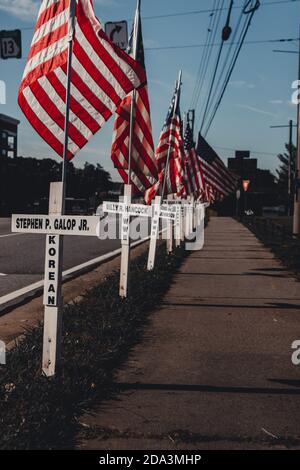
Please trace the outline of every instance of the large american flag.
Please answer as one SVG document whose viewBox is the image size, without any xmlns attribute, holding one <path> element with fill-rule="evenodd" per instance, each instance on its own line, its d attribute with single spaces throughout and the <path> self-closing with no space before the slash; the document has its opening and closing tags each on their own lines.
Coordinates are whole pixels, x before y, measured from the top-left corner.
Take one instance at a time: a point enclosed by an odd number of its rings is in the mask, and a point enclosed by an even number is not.
<svg viewBox="0 0 300 470">
<path fill-rule="evenodd" d="M 131 183 L 134 193 L 143 193 L 155 184 L 158 179 L 157 163 L 155 157 L 149 102 L 147 85 L 146 83 L 135 92 L 135 102 L 132 141 L 131 158 Z M 116 111 L 117 115 L 114 126 L 113 141 L 112 146 L 111 157 L 114 165 L 125 183 L 128 183 L 129 140 L 130 138 L 130 115 L 132 100 L 132 94 L 129 94 L 122 102 Z M 132 53 L 134 39 L 137 44 L 137 60 L 145 71 L 145 64 L 140 11 L 140 5 L 138 4 L 135 17 L 134 25 L 130 40 L 128 53 Z"/>
<path fill-rule="evenodd" d="M 212 202 L 223 199 L 232 193 L 236 188 L 237 181 L 235 177 L 228 169 L 213 149 L 199 133 L 197 147 L 197 151 L 204 180 L 205 187 L 208 201 Z"/>
<path fill-rule="evenodd" d="M 146 81 L 144 69 L 128 55 L 112 44 L 104 32 L 101 24 L 95 15 L 92 0 L 76 0 L 75 29 L 74 33 L 71 78 L 70 116 L 69 131 L 68 160 L 72 158 L 89 140 L 112 115 L 126 95 Z M 40 9 L 28 58 L 18 96 L 18 102 L 29 122 L 46 142 L 61 156 L 63 155 L 65 118 L 65 111 L 69 37 L 72 32 L 69 28 L 70 0 L 43 0 Z"/>
<path fill-rule="evenodd" d="M 194 196 L 198 199 L 203 199 L 205 195 L 205 189 L 204 180 L 201 168 L 199 159 L 196 152 L 195 144 L 193 136 L 193 132 L 189 122 L 187 122 L 184 138 L 185 160 L 186 179 L 187 193 Z"/>
</svg>

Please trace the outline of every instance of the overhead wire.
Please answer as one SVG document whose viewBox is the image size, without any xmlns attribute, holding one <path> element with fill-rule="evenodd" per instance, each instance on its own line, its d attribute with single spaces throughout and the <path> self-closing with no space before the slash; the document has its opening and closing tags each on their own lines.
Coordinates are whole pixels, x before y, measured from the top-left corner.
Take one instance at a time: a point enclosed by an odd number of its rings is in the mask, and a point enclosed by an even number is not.
<svg viewBox="0 0 300 470">
<path fill-rule="evenodd" d="M 215 66 L 213 72 L 210 86 L 203 115 L 202 122 L 200 129 L 200 133 L 201 132 L 205 121 L 206 115 L 211 98 L 215 83 L 215 81 L 217 74 L 220 62 L 224 44 L 225 40 L 222 32 L 222 40 L 217 56 Z M 229 27 L 231 13 L 233 4 L 233 0 L 230 0 L 230 5 L 227 20 L 226 26 Z M 224 29 L 223 27 L 223 31 L 224 33 Z"/>
<path fill-rule="evenodd" d="M 259 8 L 260 4 L 259 0 L 256 0 L 256 4 L 245 13 L 249 15 L 248 21 L 243 31 L 242 37 L 232 61 L 231 65 L 227 73 L 221 93 L 213 111 L 203 134 L 205 138 L 210 129 L 211 125 L 219 108 L 223 98 L 237 61 L 249 29 L 254 15 L 258 8 Z M 251 0 L 247 3 L 250 4 Z"/>
<path fill-rule="evenodd" d="M 239 15 L 236 26 L 235 26 L 232 39 L 229 45 L 228 51 L 225 57 L 222 68 L 219 75 L 220 79 L 223 75 L 224 76 L 227 65 L 228 65 L 232 50 L 234 45 L 237 44 L 235 41 L 238 34 L 243 17 L 243 8 L 242 8 Z M 220 81 L 217 87 L 216 92 L 216 96 L 220 95 L 219 94 L 219 90 L 220 92 L 222 87 L 222 82 Z M 210 115 L 211 110 L 213 106 L 214 100 L 212 100 L 207 111 L 208 115 Z M 245 0 L 244 5 L 245 6 L 246 5 L 246 1 Z"/>
<path fill-rule="evenodd" d="M 212 39 L 209 45 L 207 52 L 206 60 L 204 64 L 203 71 L 195 97 L 195 101 L 194 106 L 196 109 L 197 107 L 205 81 L 206 76 L 211 58 L 213 50 L 213 46 L 218 30 L 221 19 L 222 14 L 222 10 L 223 9 L 219 8 L 218 13 L 215 17 L 211 39 Z M 224 3 L 224 0 L 222 0 L 222 7 Z M 220 5 L 220 2 L 217 4 Z M 197 117 L 196 120 L 198 121 Z"/>
<path fill-rule="evenodd" d="M 206 53 L 209 40 L 209 38 L 211 31 L 212 21 L 215 13 L 211 13 L 210 16 L 209 24 L 207 29 L 207 33 L 206 37 L 205 46 L 203 50 L 199 66 L 196 75 L 195 84 L 192 96 L 190 105 L 190 109 L 194 108 L 195 99 L 196 95 L 197 85 L 200 81 L 200 79 L 202 75 L 203 66 Z M 214 3 L 213 8 L 214 10 L 216 4 L 216 0 L 214 0 Z"/>
</svg>

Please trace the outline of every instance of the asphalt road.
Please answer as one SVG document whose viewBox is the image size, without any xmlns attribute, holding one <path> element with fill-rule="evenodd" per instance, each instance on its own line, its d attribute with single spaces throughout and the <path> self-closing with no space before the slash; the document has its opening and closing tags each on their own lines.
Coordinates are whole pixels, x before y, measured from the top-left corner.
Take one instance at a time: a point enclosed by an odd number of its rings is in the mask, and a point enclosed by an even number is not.
<svg viewBox="0 0 300 470">
<path fill-rule="evenodd" d="M 21 288 L 43 279 L 44 270 L 45 244 L 45 235 L 21 234 L 12 234 L 10 228 L 11 220 L 0 218 L 0 297 L 13 292 Z M 64 248 L 63 269 L 66 270 L 110 252 L 120 247 L 120 241 L 115 239 L 111 240 L 100 240 L 95 237 L 65 236 Z M 110 223 L 114 223 L 115 217 L 111 216 Z"/>
</svg>

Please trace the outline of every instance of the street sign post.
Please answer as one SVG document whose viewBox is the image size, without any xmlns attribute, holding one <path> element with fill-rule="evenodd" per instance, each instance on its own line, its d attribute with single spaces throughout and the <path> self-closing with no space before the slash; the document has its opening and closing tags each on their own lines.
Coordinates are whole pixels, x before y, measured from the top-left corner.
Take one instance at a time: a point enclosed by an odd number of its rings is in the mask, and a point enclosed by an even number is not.
<svg viewBox="0 0 300 470">
<path fill-rule="evenodd" d="M 117 22 L 107 22 L 105 25 L 105 31 L 107 35 L 113 43 L 123 50 L 126 50 L 128 46 L 128 31 L 127 22 L 125 21 L 121 21 Z"/>
<path fill-rule="evenodd" d="M 21 31 L 17 29 L 18 30 L 10 30 L 12 31 L 4 30 L 0 30 L 0 55 L 2 59 L 20 59 L 22 56 L 22 44 Z"/>
</svg>

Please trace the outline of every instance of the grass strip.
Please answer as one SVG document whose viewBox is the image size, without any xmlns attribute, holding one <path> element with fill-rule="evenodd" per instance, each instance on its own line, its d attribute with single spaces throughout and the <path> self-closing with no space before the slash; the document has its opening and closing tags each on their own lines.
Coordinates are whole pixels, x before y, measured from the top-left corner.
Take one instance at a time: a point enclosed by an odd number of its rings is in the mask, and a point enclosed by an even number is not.
<svg viewBox="0 0 300 470">
<path fill-rule="evenodd" d="M 81 302 L 65 306 L 63 314 L 62 362 L 60 372 L 52 379 L 41 375 L 42 342 L 43 328 L 41 324 L 31 330 L 26 331 L 24 340 L 8 354 L 6 366 L 0 366 L 0 449 L 50 449 L 73 448 L 76 433 L 79 427 L 78 418 L 91 404 L 94 399 L 100 400 L 109 396 L 112 392 L 112 387 L 115 371 L 126 359 L 130 350 L 141 338 L 151 311 L 158 306 L 172 281 L 172 277 L 186 255 L 184 248 L 178 248 L 170 256 L 165 253 L 165 245 L 161 245 L 158 250 L 155 270 L 151 272 L 146 271 L 146 254 L 131 262 L 131 289 L 130 296 L 124 300 L 117 295 L 119 286 L 119 271 L 113 274 L 98 286 L 87 293 Z"/>
</svg>

